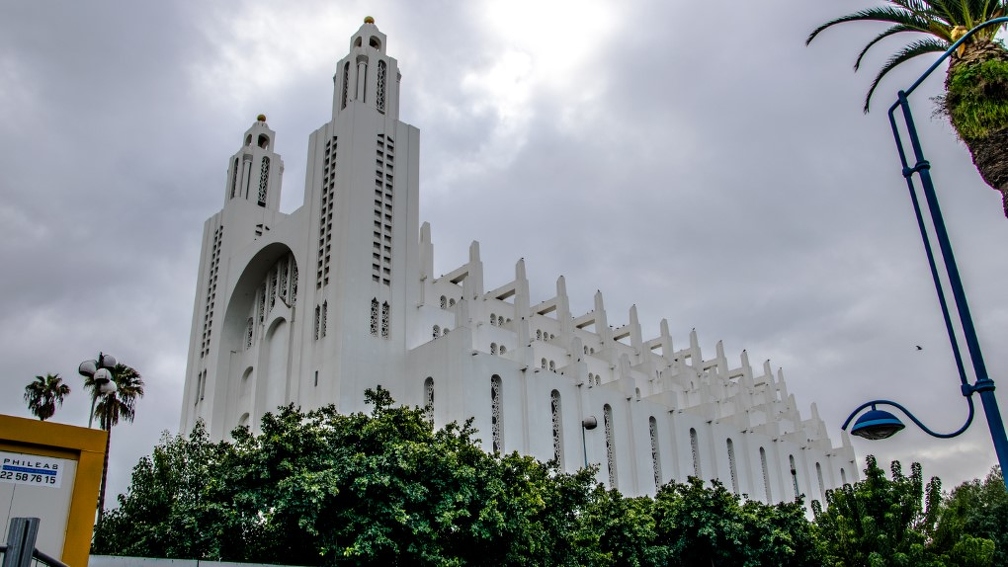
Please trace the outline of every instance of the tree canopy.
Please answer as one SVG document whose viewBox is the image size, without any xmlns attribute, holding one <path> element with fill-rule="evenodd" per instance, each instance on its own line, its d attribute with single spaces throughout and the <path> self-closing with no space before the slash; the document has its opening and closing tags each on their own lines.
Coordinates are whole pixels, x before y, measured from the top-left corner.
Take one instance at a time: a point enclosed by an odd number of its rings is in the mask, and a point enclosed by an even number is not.
<svg viewBox="0 0 1008 567">
<path fill-rule="evenodd" d="M 555 462 L 543 463 L 526 456 L 483 452 L 471 424 L 450 424 L 435 431 L 424 409 L 394 406 L 387 391 L 379 388 L 365 395 L 372 411 L 341 416 L 332 406 L 305 412 L 289 405 L 265 416 L 256 435 L 246 426 L 234 430 L 231 441 L 211 442 L 201 423 L 187 437 L 164 435 L 160 444 L 134 467 L 130 488 L 96 526 L 93 553 L 103 554 L 303 565 L 514 565 L 794 567 L 832 565 L 990 565 L 957 559 L 990 557 L 990 539 L 957 540 L 940 548 L 928 543 L 936 529 L 938 483 L 929 484 L 926 499 L 917 464 L 908 478 L 894 465 L 894 480 L 888 480 L 871 457 L 865 480 L 828 494 L 829 509 L 817 511 L 817 523 L 809 522 L 801 501 L 770 505 L 734 494 L 716 481 L 669 482 L 653 497 L 626 497 L 595 482 L 595 468 L 565 474 Z M 845 546 L 866 549 L 861 555 L 843 554 Z M 958 498 L 970 501 L 965 488 Z"/>
</svg>

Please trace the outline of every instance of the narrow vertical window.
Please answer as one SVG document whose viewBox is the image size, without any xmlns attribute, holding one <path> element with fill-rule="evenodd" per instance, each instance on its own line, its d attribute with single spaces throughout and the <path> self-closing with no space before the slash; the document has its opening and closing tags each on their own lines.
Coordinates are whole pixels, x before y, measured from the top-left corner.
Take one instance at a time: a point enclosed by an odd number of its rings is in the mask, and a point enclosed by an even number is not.
<svg viewBox="0 0 1008 567">
<path fill-rule="evenodd" d="M 326 300 L 322 306 L 321 314 L 320 329 L 320 336 L 325 338 L 327 329 L 327 313 L 328 305 Z"/>
<path fill-rule="evenodd" d="M 702 473 L 699 446 L 698 435 L 695 428 L 691 428 L 689 432 L 693 463 L 694 476 L 698 478 L 702 478 Z"/>
<path fill-rule="evenodd" d="M 789 455 L 789 459 L 790 471 L 792 478 L 794 493 L 794 497 L 797 498 L 801 496 L 799 488 L 795 459 L 794 459 L 793 455 Z"/>
<path fill-rule="evenodd" d="M 269 288 L 269 306 L 270 312 L 275 306 L 277 296 L 278 280 L 278 272 L 275 268 L 270 271 Z"/>
<path fill-rule="evenodd" d="M 434 382 L 432 377 L 426 377 L 424 384 L 424 397 L 425 403 L 424 410 L 428 421 L 433 427 L 434 419 Z"/>
<path fill-rule="evenodd" d="M 497 375 L 493 375 L 491 381 L 491 420 L 492 448 L 494 452 L 501 452 L 503 449 L 501 427 L 501 378 Z"/>
<path fill-rule="evenodd" d="M 372 299 L 371 305 L 370 316 L 370 334 L 373 336 L 378 336 L 379 326 L 379 304 L 377 299 Z"/>
<path fill-rule="evenodd" d="M 733 492 L 737 495 L 740 494 L 739 483 L 737 473 L 737 469 L 734 446 L 732 439 L 728 438 L 726 443 L 732 488 Z"/>
<path fill-rule="evenodd" d="M 815 466 L 816 472 L 819 490 L 822 501 L 825 501 L 825 487 L 823 479 L 822 469 L 820 463 L 816 461 Z"/>
<path fill-rule="evenodd" d="M 376 102 L 377 110 L 383 114 L 385 111 L 385 92 L 387 67 L 385 60 L 379 60 L 378 64 L 377 77 Z"/>
<path fill-rule="evenodd" d="M 389 338 L 390 334 L 390 306 L 388 302 L 383 302 L 382 306 L 381 319 L 381 334 L 383 338 Z"/>
<path fill-rule="evenodd" d="M 349 68 L 349 62 L 345 62 L 343 70 L 342 90 L 341 97 L 341 109 L 346 108 L 348 99 Z"/>
<path fill-rule="evenodd" d="M 268 182 L 270 170 L 270 157 L 264 156 L 261 163 L 261 172 L 258 196 L 258 205 L 262 206 L 266 205 Z"/>
<path fill-rule="evenodd" d="M 603 409 L 604 427 L 606 447 L 607 459 L 609 482 L 610 488 L 617 488 L 617 466 L 615 452 L 612 409 L 610 405 L 606 404 Z"/>
<path fill-rule="evenodd" d="M 653 472 L 656 489 L 660 488 L 662 484 L 661 462 L 659 449 L 658 432 L 658 427 L 656 417 L 649 417 L 649 426 Z"/>
<path fill-rule="evenodd" d="M 288 293 L 289 267 L 289 262 L 285 261 L 281 263 L 280 272 L 280 281 L 278 295 L 286 301 Z"/>
<path fill-rule="evenodd" d="M 265 281 L 260 288 L 259 297 L 259 323 L 262 324 L 265 320 L 266 308 L 266 304 L 267 286 Z"/>
<path fill-rule="evenodd" d="M 773 499 L 766 453 L 764 448 L 760 446 L 760 458 L 765 491 L 766 503 L 772 503 Z"/>
<path fill-rule="evenodd" d="M 234 198 L 236 194 L 237 180 L 240 174 L 239 163 L 239 158 L 235 156 L 233 163 L 233 170 L 231 179 L 230 198 Z"/>
<path fill-rule="evenodd" d="M 556 389 L 551 392 L 551 413 L 553 444 L 554 458 L 562 471 L 563 468 L 563 454 L 562 431 L 561 401 L 560 394 Z"/>
</svg>

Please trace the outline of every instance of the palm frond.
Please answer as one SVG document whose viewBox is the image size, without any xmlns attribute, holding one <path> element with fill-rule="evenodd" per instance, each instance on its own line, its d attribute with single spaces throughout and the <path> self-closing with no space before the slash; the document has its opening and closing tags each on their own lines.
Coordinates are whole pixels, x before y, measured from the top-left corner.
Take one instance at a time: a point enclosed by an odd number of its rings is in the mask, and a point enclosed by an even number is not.
<svg viewBox="0 0 1008 567">
<path fill-rule="evenodd" d="M 869 42 L 862 50 L 859 54 L 854 65 L 854 71 L 858 70 L 863 59 L 871 47 L 883 39 L 901 32 L 919 32 L 920 30 L 900 24 L 891 27 L 881 33 Z"/>
<path fill-rule="evenodd" d="M 894 68 L 914 57 L 928 53 L 943 52 L 951 45 L 948 42 L 932 37 L 916 41 L 906 46 L 891 57 L 883 66 L 873 81 L 865 99 L 864 112 L 868 114 L 869 110 L 871 97 L 878 86 L 882 78 Z"/>
<path fill-rule="evenodd" d="M 866 21 L 888 23 L 904 26 L 923 33 L 930 33 L 929 26 L 930 20 L 903 9 L 898 9 L 886 6 L 887 7 L 876 7 L 863 10 L 829 21 L 815 29 L 806 40 L 806 46 L 820 33 L 829 28 L 842 23 Z"/>
</svg>

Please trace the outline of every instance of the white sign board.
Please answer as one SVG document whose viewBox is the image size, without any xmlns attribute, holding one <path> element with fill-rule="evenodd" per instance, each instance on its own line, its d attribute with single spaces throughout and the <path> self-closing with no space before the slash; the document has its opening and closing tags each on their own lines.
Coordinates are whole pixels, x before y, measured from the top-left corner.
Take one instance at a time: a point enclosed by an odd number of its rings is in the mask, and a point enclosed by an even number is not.
<svg viewBox="0 0 1008 567">
<path fill-rule="evenodd" d="M 40 487 L 61 488 L 63 473 L 67 460 L 63 459 L 0 451 L 0 483 L 7 483 L 28 485 Z"/>
</svg>

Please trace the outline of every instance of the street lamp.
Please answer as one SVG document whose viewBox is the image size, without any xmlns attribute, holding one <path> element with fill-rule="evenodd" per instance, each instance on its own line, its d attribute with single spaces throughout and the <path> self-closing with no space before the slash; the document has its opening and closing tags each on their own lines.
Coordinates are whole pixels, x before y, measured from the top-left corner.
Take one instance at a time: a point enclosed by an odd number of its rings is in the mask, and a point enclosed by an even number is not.
<svg viewBox="0 0 1008 567">
<path fill-rule="evenodd" d="M 594 415 L 590 415 L 582 420 L 582 434 L 585 468 L 588 468 L 588 463 L 585 430 L 594 430 L 598 425 L 598 420 Z"/>
<path fill-rule="evenodd" d="M 117 387 L 111 370 L 115 368 L 117 361 L 113 356 L 100 353 L 97 360 L 86 360 L 81 363 L 78 370 L 79 374 L 85 377 L 92 379 L 95 385 L 95 390 L 93 395 L 88 427 L 92 428 L 95 407 L 99 395 L 106 396 L 116 391 Z"/>
<path fill-rule="evenodd" d="M 845 431 L 855 415 L 867 408 L 872 408 L 859 417 L 851 429 L 851 434 L 872 440 L 888 438 L 903 429 L 904 425 L 894 414 L 876 407 L 881 405 L 892 407 L 900 411 L 927 434 L 939 438 L 949 438 L 961 435 L 970 425 L 974 416 L 973 393 L 979 394 L 1001 470 L 1005 471 L 1008 464 L 1008 442 L 994 392 L 994 381 L 988 376 L 962 284 L 930 174 L 930 164 L 924 157 L 907 98 L 927 77 L 965 41 L 982 28 L 1008 22 L 1008 17 L 998 17 L 975 27 L 950 46 L 946 52 L 905 91 L 899 91 L 897 101 L 889 108 L 889 118 L 902 166 L 902 173 L 907 183 L 959 374 L 962 394 L 966 398 L 969 412 L 965 423 L 957 430 L 950 433 L 937 433 L 927 427 L 902 405 L 888 400 L 876 400 L 862 404 L 847 419 L 841 427 Z M 921 209 L 919 192 L 923 194 L 943 265 L 975 378 L 972 384 L 968 380 L 953 321 L 949 309 L 932 246 L 932 240 Z M 915 162 L 910 167 L 895 114 L 898 108 L 902 116 Z M 912 179 L 915 174 L 919 177 L 921 188 L 916 188 Z M 1004 475 L 1007 488 L 1008 475 Z"/>
</svg>

